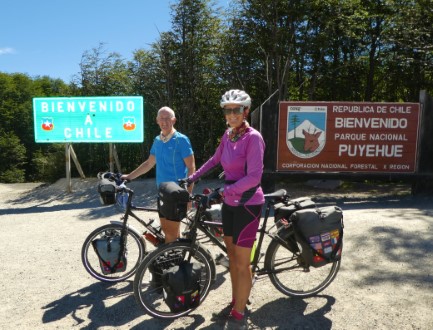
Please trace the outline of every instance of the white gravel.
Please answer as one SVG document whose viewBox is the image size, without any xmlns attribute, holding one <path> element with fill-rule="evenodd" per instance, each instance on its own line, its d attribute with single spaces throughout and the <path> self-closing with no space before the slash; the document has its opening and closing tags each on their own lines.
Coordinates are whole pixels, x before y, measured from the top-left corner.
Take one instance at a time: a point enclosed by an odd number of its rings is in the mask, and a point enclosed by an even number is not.
<svg viewBox="0 0 433 330">
<path fill-rule="evenodd" d="M 212 312 L 229 300 L 229 277 L 223 266 L 217 266 L 218 276 L 215 288 L 199 308 L 192 315 L 169 322 L 154 319 L 142 313 L 136 304 L 132 292 L 132 280 L 114 285 L 101 283 L 89 276 L 81 264 L 80 251 L 85 237 L 94 229 L 120 216 L 113 207 L 100 205 L 96 189 L 97 179 L 73 179 L 73 194 L 66 193 L 66 181 L 61 180 L 51 185 L 29 184 L 0 184 L 0 222 L 3 234 L 2 239 L 0 307 L 0 329 L 220 329 L 210 321 Z M 254 286 L 252 312 L 249 322 L 252 329 L 433 329 L 433 196 L 415 197 L 410 196 L 373 198 L 369 195 L 343 197 L 331 192 L 318 194 L 318 203 L 336 203 L 343 208 L 345 217 L 345 242 L 341 269 L 335 281 L 320 296 L 302 300 L 291 299 L 278 292 L 267 278 L 260 279 Z M 154 180 L 146 179 L 133 182 L 140 204 L 152 205 L 155 197 Z M 206 185 L 216 186 L 216 182 L 200 182 L 198 189 Z"/>
</svg>

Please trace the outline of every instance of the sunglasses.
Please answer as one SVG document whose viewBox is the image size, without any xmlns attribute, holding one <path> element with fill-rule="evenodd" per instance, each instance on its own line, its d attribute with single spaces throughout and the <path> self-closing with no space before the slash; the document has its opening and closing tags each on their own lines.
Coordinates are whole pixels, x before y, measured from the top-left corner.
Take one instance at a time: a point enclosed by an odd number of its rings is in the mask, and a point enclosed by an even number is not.
<svg viewBox="0 0 433 330">
<path fill-rule="evenodd" d="M 233 108 L 223 108 L 224 114 L 227 115 L 233 114 L 238 115 L 243 113 L 244 109 L 244 108 L 242 105 L 241 107 Z"/>
</svg>

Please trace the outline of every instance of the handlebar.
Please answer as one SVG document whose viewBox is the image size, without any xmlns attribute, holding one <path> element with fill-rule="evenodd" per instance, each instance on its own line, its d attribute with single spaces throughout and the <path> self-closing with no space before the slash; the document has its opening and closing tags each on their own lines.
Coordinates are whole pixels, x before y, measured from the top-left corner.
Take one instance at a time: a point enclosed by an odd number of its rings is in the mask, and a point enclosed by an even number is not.
<svg viewBox="0 0 433 330">
<path fill-rule="evenodd" d="M 214 188 L 210 194 L 194 194 L 190 196 L 191 200 L 199 202 L 207 208 L 210 208 L 211 203 L 214 202 L 220 203 L 222 198 L 222 194 L 225 188 Z M 121 173 L 103 172 L 99 172 L 96 176 L 100 179 L 107 179 L 110 181 L 114 181 L 117 189 L 123 189 L 130 190 L 126 187 L 126 183 L 130 182 L 130 180 L 125 180 L 121 179 L 122 175 Z M 290 195 L 287 194 L 286 190 L 282 189 L 269 194 L 265 194 L 264 196 L 267 201 L 272 203 L 281 202 L 286 202 L 290 199 Z M 186 178 L 180 179 L 178 181 L 179 186 L 185 189 L 192 183 Z"/>
<path fill-rule="evenodd" d="M 186 178 L 182 179 L 178 179 L 178 182 L 179 186 L 183 188 L 183 189 L 187 189 L 187 187 L 192 183 Z"/>
<path fill-rule="evenodd" d="M 125 180 L 121 179 L 122 175 L 122 173 L 103 172 L 99 172 L 97 175 L 98 179 L 106 179 L 110 181 L 114 181 L 118 189 L 119 188 L 126 188 L 125 184 L 130 182 L 130 180 Z"/>
</svg>

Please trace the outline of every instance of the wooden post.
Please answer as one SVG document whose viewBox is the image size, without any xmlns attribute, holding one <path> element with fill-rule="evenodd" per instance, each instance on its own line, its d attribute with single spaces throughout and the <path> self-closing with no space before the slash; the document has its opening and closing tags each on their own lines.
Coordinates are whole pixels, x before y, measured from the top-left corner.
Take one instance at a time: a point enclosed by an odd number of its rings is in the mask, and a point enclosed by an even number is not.
<svg viewBox="0 0 433 330">
<path fill-rule="evenodd" d="M 66 172 L 66 190 L 69 194 L 70 193 L 72 192 L 71 173 L 71 162 L 70 160 L 71 156 L 70 149 L 70 145 L 71 144 L 67 143 L 65 145 L 65 154 Z"/>
<path fill-rule="evenodd" d="M 66 142 L 65 147 L 65 153 L 66 173 L 66 179 L 67 183 L 66 190 L 69 194 L 70 193 L 72 192 L 72 188 L 71 167 L 71 156 L 73 160 L 82 179 L 86 178 L 79 162 L 74 150 L 71 144 Z"/>
<path fill-rule="evenodd" d="M 109 168 L 110 172 L 114 172 L 114 164 L 116 165 L 117 171 L 121 173 L 121 167 L 117 152 L 117 150 L 115 144 L 109 143 Z"/>
<path fill-rule="evenodd" d="M 114 172 L 113 155 L 113 144 L 111 143 L 109 143 L 109 170 L 110 172 Z"/>
<path fill-rule="evenodd" d="M 273 174 L 275 172 L 277 159 L 277 148 L 278 134 L 279 96 L 278 89 L 257 109 L 253 112 L 259 110 L 258 123 L 258 128 L 256 127 L 257 123 L 255 122 L 253 126 L 261 132 L 266 146 L 264 156 L 264 170 L 262 178 L 262 187 L 265 193 L 273 192 L 275 185 Z M 256 121 L 258 115 L 254 115 Z"/>
<path fill-rule="evenodd" d="M 122 173 L 121 167 L 117 151 L 116 146 L 117 145 L 113 145 L 113 155 L 116 165 L 118 172 Z"/>
<path fill-rule="evenodd" d="M 421 111 L 419 127 L 419 133 L 417 151 L 417 176 L 412 185 L 412 194 L 416 194 L 428 192 L 431 192 L 433 185 L 433 162 L 430 157 L 433 153 L 432 135 L 433 129 L 433 98 L 423 89 L 420 93 L 420 99 Z"/>
<path fill-rule="evenodd" d="M 74 162 L 81 177 L 82 178 L 84 179 L 85 177 L 84 173 L 79 162 L 74 150 L 71 144 L 70 149 L 71 155 Z"/>
</svg>

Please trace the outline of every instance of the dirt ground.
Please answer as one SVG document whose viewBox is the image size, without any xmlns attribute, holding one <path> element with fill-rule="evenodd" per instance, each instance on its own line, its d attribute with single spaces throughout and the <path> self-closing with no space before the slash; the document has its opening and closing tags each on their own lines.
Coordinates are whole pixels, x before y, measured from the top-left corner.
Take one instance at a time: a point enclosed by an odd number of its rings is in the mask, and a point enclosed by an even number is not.
<svg viewBox="0 0 433 330">
<path fill-rule="evenodd" d="M 286 297 L 277 291 L 266 277 L 259 279 L 253 289 L 250 322 L 250 329 L 433 329 L 433 196 L 411 196 L 409 186 L 402 184 L 377 185 L 345 183 L 340 186 L 321 181 L 289 185 L 287 191 L 294 197 L 305 195 L 313 196 L 318 205 L 338 205 L 344 209 L 345 236 L 342 265 L 335 281 L 323 292 L 315 297 L 301 300 Z M 30 184 L 0 184 L 0 221 L 3 233 L 0 275 L 2 279 L 0 294 L 0 329 L 220 329 L 211 322 L 211 313 L 229 300 L 229 277 L 223 266 L 217 266 L 218 277 L 214 289 L 200 307 L 190 315 L 170 322 L 154 319 L 143 313 L 136 304 L 132 292 L 132 280 L 112 285 L 99 282 L 87 274 L 81 263 L 80 250 L 86 236 L 94 229 L 120 217 L 113 206 L 101 206 L 96 189 L 97 179 L 73 179 L 73 193 L 66 193 L 66 181 L 61 179 L 53 185 Z M 155 195 L 154 180 L 135 180 L 131 185 L 136 191 L 138 204 L 153 205 Z M 219 184 L 214 181 L 203 181 L 195 188 L 199 190 L 208 185 L 214 187 Z"/>
</svg>

